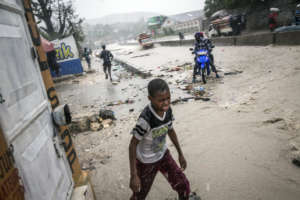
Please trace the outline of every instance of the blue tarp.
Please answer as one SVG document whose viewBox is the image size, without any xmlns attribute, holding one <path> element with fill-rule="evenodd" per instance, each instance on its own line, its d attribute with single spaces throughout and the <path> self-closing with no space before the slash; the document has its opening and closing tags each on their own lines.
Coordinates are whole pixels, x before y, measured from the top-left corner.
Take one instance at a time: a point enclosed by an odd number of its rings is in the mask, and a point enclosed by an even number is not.
<svg viewBox="0 0 300 200">
<path fill-rule="evenodd" d="M 62 76 L 64 75 L 77 74 L 83 73 L 83 68 L 80 59 L 72 59 L 74 60 L 70 60 L 63 62 L 61 62 L 59 63 L 60 67 L 59 75 Z M 52 77 L 57 77 L 55 73 L 51 69 L 51 73 Z"/>
</svg>

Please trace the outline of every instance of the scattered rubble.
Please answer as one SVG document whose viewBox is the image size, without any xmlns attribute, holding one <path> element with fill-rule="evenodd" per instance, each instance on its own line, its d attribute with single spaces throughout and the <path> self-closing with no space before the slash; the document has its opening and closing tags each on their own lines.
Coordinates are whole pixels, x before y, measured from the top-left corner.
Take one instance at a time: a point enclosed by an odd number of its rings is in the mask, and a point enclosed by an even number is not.
<svg viewBox="0 0 300 200">
<path fill-rule="evenodd" d="M 101 109 L 99 113 L 99 116 L 103 119 L 109 119 L 116 120 L 115 116 L 113 111 L 109 110 Z"/>
<path fill-rule="evenodd" d="M 205 101 L 209 101 L 210 99 L 211 98 L 201 97 L 188 97 L 184 98 L 179 98 L 171 102 L 172 105 L 175 105 L 182 102 L 187 102 L 191 100 L 195 100 L 196 101 L 200 100 Z"/>
<path fill-rule="evenodd" d="M 113 123 L 113 120 L 111 119 L 105 119 L 107 120 L 103 120 L 102 123 L 103 127 L 106 128 L 110 127 Z"/>
<path fill-rule="evenodd" d="M 278 122 L 285 120 L 281 118 L 272 118 L 274 119 L 267 120 L 262 123 L 267 124 L 274 124 Z"/>
<path fill-rule="evenodd" d="M 71 132 L 73 133 L 84 132 L 89 130 L 90 128 L 90 126 L 89 121 L 87 116 L 80 118 L 74 118 L 73 117 L 72 122 L 69 126 Z"/>
<path fill-rule="evenodd" d="M 127 99 L 126 101 L 120 101 L 122 100 L 111 102 L 108 103 L 107 106 L 115 106 L 125 104 L 133 104 L 135 101 L 131 99 Z M 136 97 L 139 95 L 135 95 L 132 97 Z"/>
<path fill-rule="evenodd" d="M 96 168 L 94 165 L 94 160 L 92 159 L 88 160 L 89 161 L 86 160 L 82 161 L 81 164 L 81 169 L 84 170 L 95 170 Z"/>
<path fill-rule="evenodd" d="M 205 90 L 202 86 L 198 86 L 193 88 L 193 92 L 195 96 L 203 96 L 205 94 Z"/>
<path fill-rule="evenodd" d="M 96 70 L 94 69 L 88 69 L 90 70 L 84 71 L 88 74 L 96 73 Z"/>
<path fill-rule="evenodd" d="M 237 70 L 229 72 L 224 72 L 224 75 L 236 75 L 244 72 L 242 71 Z"/>
<path fill-rule="evenodd" d="M 168 70 L 168 72 L 171 72 L 183 70 L 182 68 L 177 66 L 178 67 L 174 67 Z"/>
<path fill-rule="evenodd" d="M 299 167 L 300 167 L 300 137 L 298 137 L 294 139 L 290 142 L 291 158 L 291 160 L 293 164 Z"/>
<path fill-rule="evenodd" d="M 111 157 L 112 156 L 106 156 L 105 158 L 100 161 L 100 162 L 102 165 L 106 165 L 109 161 Z"/>
<path fill-rule="evenodd" d="M 90 125 L 90 130 L 93 131 L 98 131 L 102 129 L 103 127 L 100 123 L 96 122 L 91 122 Z"/>
<path fill-rule="evenodd" d="M 136 58 L 150 56 L 152 54 L 148 53 L 147 54 L 143 54 L 141 55 L 130 57 L 132 58 Z"/>
<path fill-rule="evenodd" d="M 114 112 L 110 110 L 100 110 L 99 116 L 98 114 L 94 114 L 73 119 L 71 125 L 69 125 L 69 127 L 72 133 L 79 133 L 89 131 L 99 131 L 103 129 L 103 128 L 107 128 L 111 126 L 113 124 L 113 120 L 117 120 L 116 119 L 114 115 Z"/>
</svg>

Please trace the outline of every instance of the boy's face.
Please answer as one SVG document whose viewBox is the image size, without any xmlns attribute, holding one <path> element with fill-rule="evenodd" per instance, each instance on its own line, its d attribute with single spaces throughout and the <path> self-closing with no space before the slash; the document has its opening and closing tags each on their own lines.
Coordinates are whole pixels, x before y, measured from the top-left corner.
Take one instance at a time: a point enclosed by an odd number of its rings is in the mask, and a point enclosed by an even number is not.
<svg viewBox="0 0 300 200">
<path fill-rule="evenodd" d="M 154 108 L 156 111 L 165 112 L 169 109 L 170 105 L 170 91 L 167 90 L 162 92 L 158 92 L 152 97 L 153 96 L 148 96 L 149 99 L 154 107 Z"/>
</svg>

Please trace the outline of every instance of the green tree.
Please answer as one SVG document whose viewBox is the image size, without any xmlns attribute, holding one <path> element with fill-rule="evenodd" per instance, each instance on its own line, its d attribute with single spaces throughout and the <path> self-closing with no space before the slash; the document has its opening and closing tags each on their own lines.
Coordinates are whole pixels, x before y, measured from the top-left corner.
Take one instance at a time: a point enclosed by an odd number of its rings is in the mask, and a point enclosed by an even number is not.
<svg viewBox="0 0 300 200">
<path fill-rule="evenodd" d="M 207 17 L 209 17 L 215 12 L 222 9 L 230 9 L 245 8 L 249 8 L 253 10 L 257 8 L 258 7 L 269 7 L 270 3 L 274 0 L 205 0 L 205 5 L 204 10 Z"/>
<path fill-rule="evenodd" d="M 41 34 L 47 39 L 52 40 L 69 36 L 73 34 L 78 46 L 83 39 L 84 41 L 84 34 L 82 30 L 82 25 L 83 19 L 78 16 L 74 8 L 71 0 L 65 1 L 67 0 L 32 0 L 32 4 L 33 12 L 37 20 L 38 26 Z"/>
</svg>

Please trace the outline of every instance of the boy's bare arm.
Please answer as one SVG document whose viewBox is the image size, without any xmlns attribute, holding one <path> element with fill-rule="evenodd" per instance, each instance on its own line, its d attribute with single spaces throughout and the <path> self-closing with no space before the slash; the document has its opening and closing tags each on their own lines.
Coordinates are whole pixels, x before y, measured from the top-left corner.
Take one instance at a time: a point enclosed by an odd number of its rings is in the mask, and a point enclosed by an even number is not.
<svg viewBox="0 0 300 200">
<path fill-rule="evenodd" d="M 130 177 L 131 175 L 130 182 L 130 188 L 131 188 L 133 192 L 138 192 L 140 189 L 140 180 L 137 173 L 136 162 L 136 149 L 139 142 L 139 140 L 138 140 L 133 136 L 130 143 L 129 148 L 129 152 L 130 170 Z"/>
<path fill-rule="evenodd" d="M 178 153 L 179 157 L 179 162 L 181 166 L 182 169 L 184 170 L 186 168 L 187 164 L 182 152 L 180 145 L 178 141 L 178 139 L 175 131 L 172 127 L 172 129 L 168 131 L 169 138 L 170 138 L 176 149 Z"/>
<path fill-rule="evenodd" d="M 129 148 L 129 154 L 130 168 L 130 172 L 131 176 L 136 175 L 137 175 L 136 164 L 136 151 L 137 145 L 139 142 L 139 140 L 138 140 L 133 136 L 130 143 Z"/>
</svg>

